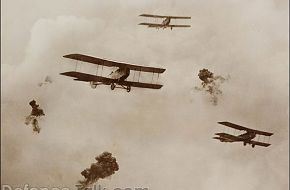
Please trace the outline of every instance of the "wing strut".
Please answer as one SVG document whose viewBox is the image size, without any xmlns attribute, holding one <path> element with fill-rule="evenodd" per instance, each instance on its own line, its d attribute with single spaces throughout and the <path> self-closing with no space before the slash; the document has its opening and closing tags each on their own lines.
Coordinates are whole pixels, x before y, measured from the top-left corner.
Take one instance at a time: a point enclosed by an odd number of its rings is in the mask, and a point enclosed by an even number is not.
<svg viewBox="0 0 290 190">
<path fill-rule="evenodd" d="M 76 61 L 75 67 L 75 71 L 77 71 L 77 69 L 78 61 Z"/>
<path fill-rule="evenodd" d="M 99 65 L 97 65 L 96 76 L 98 76 L 98 71 Z"/>
<path fill-rule="evenodd" d="M 138 82 L 139 82 L 141 73 L 141 69 L 140 69 L 138 78 Z"/>
<path fill-rule="evenodd" d="M 159 78 L 159 72 L 158 74 L 157 80 L 156 84 L 158 82 Z"/>
<path fill-rule="evenodd" d="M 135 76 L 135 71 L 134 69 L 133 80 L 134 82 Z"/>
</svg>

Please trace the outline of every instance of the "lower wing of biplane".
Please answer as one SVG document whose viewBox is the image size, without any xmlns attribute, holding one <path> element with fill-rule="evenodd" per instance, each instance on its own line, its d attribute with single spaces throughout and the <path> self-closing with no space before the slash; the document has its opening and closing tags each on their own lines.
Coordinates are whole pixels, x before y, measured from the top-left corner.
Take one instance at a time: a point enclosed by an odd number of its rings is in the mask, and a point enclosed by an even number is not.
<svg viewBox="0 0 290 190">
<path fill-rule="evenodd" d="M 119 81 L 118 79 L 114 79 L 100 76 L 92 75 L 90 74 L 73 71 L 69 71 L 71 72 L 67 72 L 61 73 L 59 74 L 71 77 L 72 77 L 77 81 L 90 82 L 92 88 L 96 88 L 97 85 L 111 85 L 111 90 L 114 90 L 117 84 L 118 85 L 122 88 L 126 89 L 129 93 L 131 89 L 131 87 L 145 88 L 154 89 L 159 89 L 164 85 L 156 84 L 145 83 L 130 81 Z"/>
<path fill-rule="evenodd" d="M 89 82 L 92 88 L 96 88 L 98 84 L 99 85 L 110 85 L 113 91 L 116 87 L 126 89 L 128 93 L 131 91 L 131 87 L 145 88 L 154 89 L 160 89 L 163 85 L 157 83 L 159 78 L 159 74 L 164 73 L 165 69 L 160 68 L 140 66 L 106 60 L 85 55 L 79 54 L 71 54 L 63 56 L 66 58 L 97 65 L 101 65 L 103 70 L 103 66 L 110 67 L 117 67 L 118 69 L 110 74 L 112 78 L 100 76 L 98 74 L 98 66 L 97 69 L 97 74 L 95 75 L 81 72 L 73 71 L 65 72 L 59 74 L 74 78 L 74 80 L 78 81 Z M 151 83 L 140 82 L 140 76 L 142 72 L 153 73 L 151 80 Z M 130 74 L 130 71 L 134 72 L 133 81 L 126 80 Z M 154 76 L 158 75 L 156 81 L 153 83 Z M 136 82 L 135 79 L 135 75 L 138 77 Z"/>
<path fill-rule="evenodd" d="M 167 25 L 152 23 L 139 23 L 139 25 L 143 25 L 147 26 L 151 28 L 158 28 L 156 29 L 161 28 L 165 28 L 167 27 L 173 29 L 171 28 L 182 27 L 192 27 L 189 25 L 169 25 L 171 24 Z"/>
</svg>

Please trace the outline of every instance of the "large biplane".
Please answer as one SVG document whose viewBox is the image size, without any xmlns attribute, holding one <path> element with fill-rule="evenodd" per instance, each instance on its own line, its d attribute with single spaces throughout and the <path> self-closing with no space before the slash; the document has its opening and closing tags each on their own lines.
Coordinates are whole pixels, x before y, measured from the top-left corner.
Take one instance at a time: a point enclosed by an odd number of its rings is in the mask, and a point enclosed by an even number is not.
<svg viewBox="0 0 290 190">
<path fill-rule="evenodd" d="M 226 133 L 218 133 L 214 134 L 219 136 L 217 137 L 213 137 L 213 139 L 216 139 L 221 141 L 222 142 L 231 142 L 229 143 L 236 142 L 243 142 L 244 146 L 245 146 L 248 144 L 252 145 L 253 149 L 255 146 L 255 145 L 260 146 L 267 147 L 271 145 L 268 143 L 258 141 L 260 140 L 260 135 L 263 135 L 264 137 L 264 142 L 265 140 L 265 136 L 268 136 L 268 141 L 270 141 L 270 136 L 274 134 L 272 133 L 267 132 L 251 129 L 235 124 L 228 122 L 217 122 L 220 124 L 224 125 L 224 126 L 232 128 L 236 130 L 246 131 L 246 132 L 242 134 L 237 136 Z M 255 139 L 257 135 L 259 135 L 257 141 L 253 140 Z"/>
<path fill-rule="evenodd" d="M 65 72 L 59 74 L 74 78 L 74 80 L 79 81 L 89 82 L 92 88 L 95 88 L 99 85 L 110 85 L 112 91 L 116 87 L 126 89 L 129 93 L 132 87 L 144 88 L 155 89 L 159 89 L 163 86 L 161 84 L 157 84 L 158 79 L 159 79 L 159 75 L 165 71 L 165 69 L 159 68 L 140 66 L 129 64 L 110 61 L 98 58 L 80 54 L 70 54 L 62 57 L 84 62 L 98 65 L 97 66 L 96 73 L 95 75 L 81 72 L 73 71 Z M 109 77 L 105 77 L 98 74 L 98 69 L 100 64 L 103 71 L 103 66 L 115 68 L 116 70 L 112 71 Z M 140 82 L 140 78 L 141 72 L 145 72 L 152 73 L 151 83 Z M 132 81 L 128 81 L 127 79 L 132 71 L 134 72 Z M 153 83 L 154 75 L 157 75 L 157 79 Z"/>
<path fill-rule="evenodd" d="M 146 14 L 142 14 L 138 16 L 147 17 L 156 18 L 160 18 L 164 19 L 161 24 L 153 23 L 139 23 L 139 25 L 143 25 L 153 28 L 158 28 L 156 29 L 162 28 L 164 29 L 168 27 L 169 28 L 171 28 L 171 30 L 175 27 L 190 27 L 190 25 L 176 25 L 170 24 L 172 18 L 173 19 L 191 19 L 191 17 L 183 16 L 166 16 L 156 15 Z"/>
</svg>

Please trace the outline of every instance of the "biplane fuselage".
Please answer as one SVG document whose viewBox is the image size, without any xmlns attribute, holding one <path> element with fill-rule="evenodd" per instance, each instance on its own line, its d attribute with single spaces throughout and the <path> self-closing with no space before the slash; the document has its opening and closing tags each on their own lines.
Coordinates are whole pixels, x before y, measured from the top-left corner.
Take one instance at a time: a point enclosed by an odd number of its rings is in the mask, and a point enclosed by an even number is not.
<svg viewBox="0 0 290 190">
<path fill-rule="evenodd" d="M 169 26 L 171 19 L 168 17 L 164 19 L 162 23 L 163 27 L 165 28 Z"/>
<path fill-rule="evenodd" d="M 256 135 L 255 133 L 247 132 L 245 133 L 244 133 L 240 135 L 237 136 L 237 139 L 234 140 L 226 137 L 229 137 L 228 134 L 224 133 L 217 133 L 215 134 L 220 136 L 221 138 L 218 139 L 222 142 L 239 142 L 250 143 L 252 139 L 253 139 L 257 136 Z"/>
<path fill-rule="evenodd" d="M 111 72 L 111 74 L 110 75 L 112 80 L 111 85 L 111 89 L 115 88 L 115 84 L 123 83 L 128 77 L 130 74 L 130 69 L 126 67 L 120 67 L 115 71 Z M 99 85 L 105 84 L 104 83 L 96 81 L 90 81 L 90 86 L 94 89 Z M 128 90 L 130 90 L 130 87 L 125 88 Z"/>
<path fill-rule="evenodd" d="M 128 78 L 128 77 L 130 74 L 130 69 L 126 67 L 121 67 L 119 68 L 115 71 L 114 71 L 110 74 L 112 79 L 115 79 L 119 81 L 123 81 Z"/>
</svg>

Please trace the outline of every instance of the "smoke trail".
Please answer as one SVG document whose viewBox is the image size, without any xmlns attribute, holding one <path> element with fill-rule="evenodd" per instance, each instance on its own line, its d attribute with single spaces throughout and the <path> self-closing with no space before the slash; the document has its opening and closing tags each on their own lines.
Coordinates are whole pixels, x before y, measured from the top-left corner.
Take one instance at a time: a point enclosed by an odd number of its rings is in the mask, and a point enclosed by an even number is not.
<svg viewBox="0 0 290 190">
<path fill-rule="evenodd" d="M 217 105 L 219 96 L 222 95 L 222 92 L 220 88 L 221 84 L 225 82 L 225 81 L 229 79 L 229 77 L 225 78 L 221 76 L 214 76 L 214 73 L 211 72 L 207 69 L 202 69 L 201 71 L 200 69 L 198 76 L 202 82 L 201 83 L 201 87 L 195 87 L 195 90 L 202 91 L 203 91 L 209 94 L 210 96 L 210 101 L 214 104 L 212 105 Z"/>
<path fill-rule="evenodd" d="M 45 80 L 44 81 L 44 82 L 39 83 L 38 86 L 40 87 L 44 85 L 46 85 L 52 83 L 52 80 L 50 76 L 46 76 Z"/>
<path fill-rule="evenodd" d="M 88 168 L 82 171 L 81 174 L 82 175 L 86 178 L 83 180 L 78 181 L 78 182 L 77 186 L 79 190 L 87 189 L 89 186 L 96 182 L 100 179 L 102 179 L 112 175 L 117 171 L 119 170 L 119 167 L 115 157 L 112 157 L 112 154 L 108 152 L 103 152 L 103 153 L 95 158 L 97 161 L 96 163 L 92 163 L 90 168 Z"/>
</svg>

